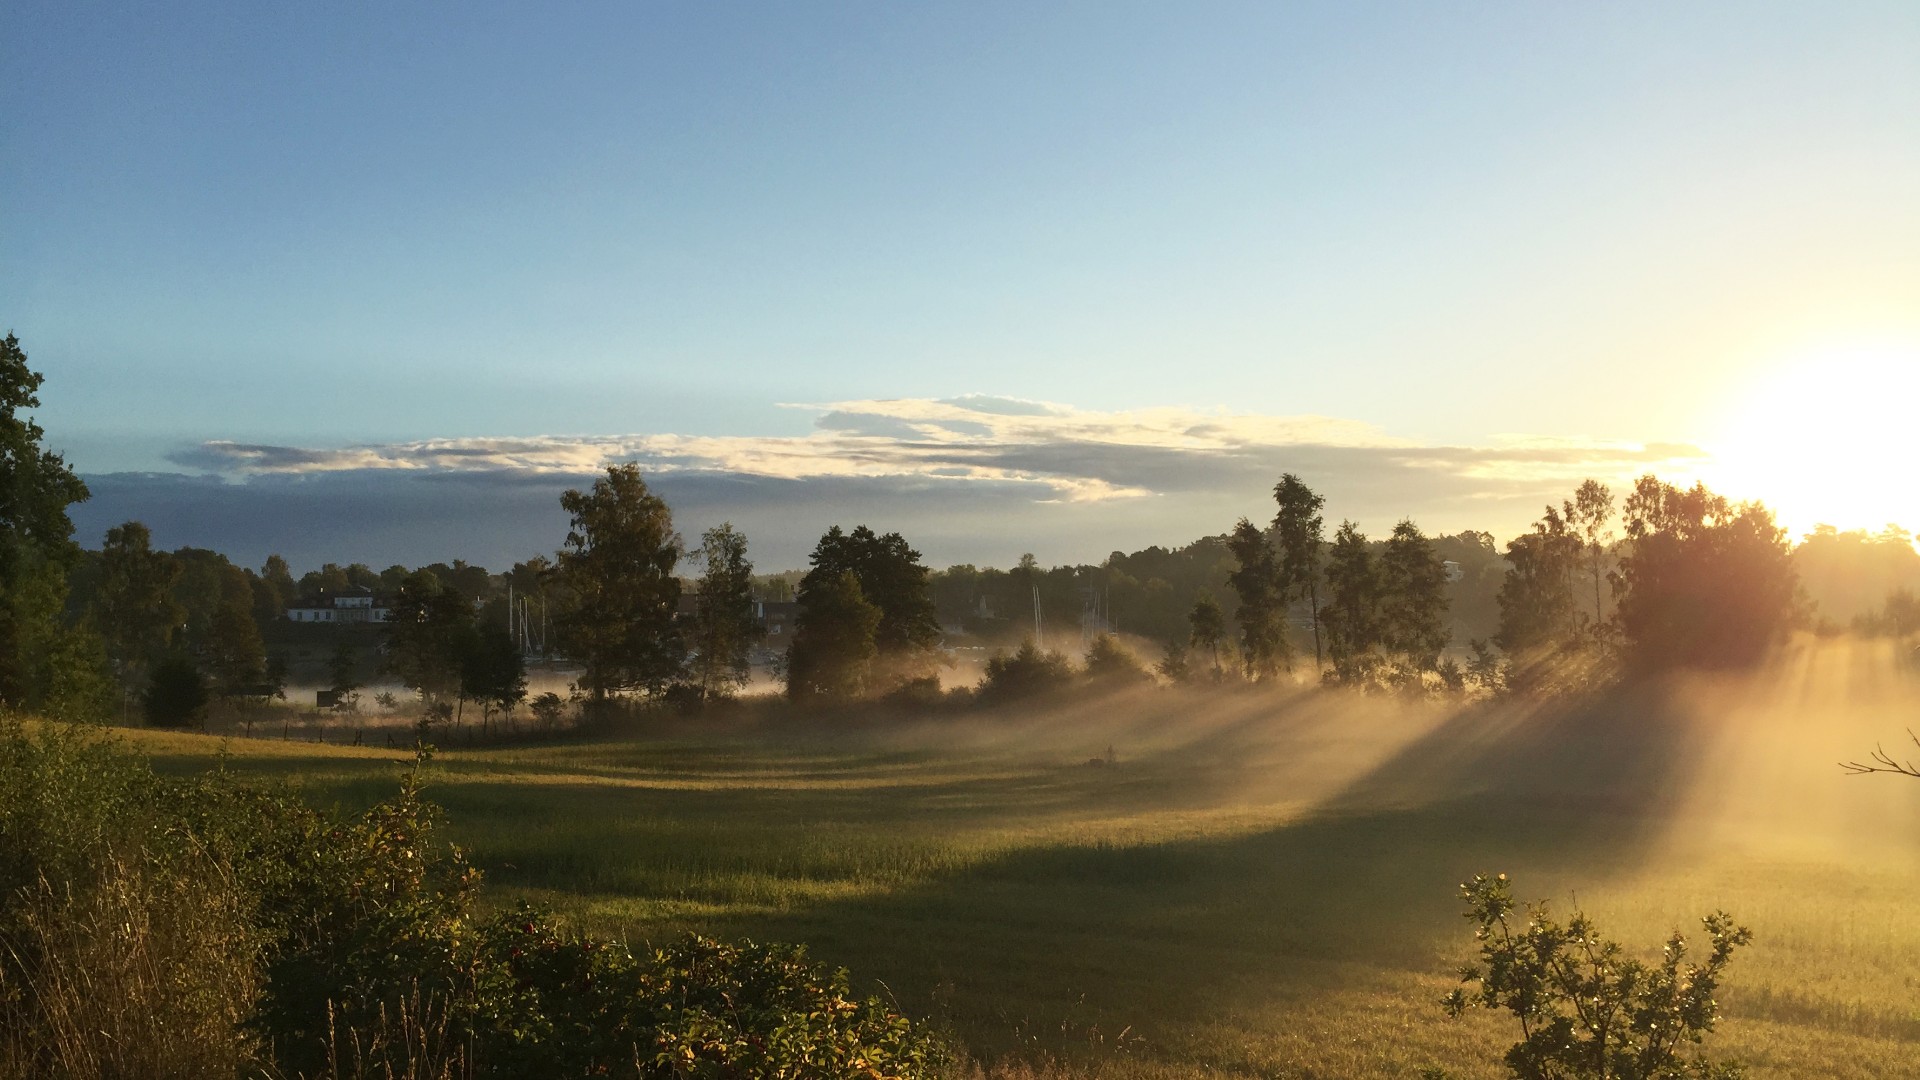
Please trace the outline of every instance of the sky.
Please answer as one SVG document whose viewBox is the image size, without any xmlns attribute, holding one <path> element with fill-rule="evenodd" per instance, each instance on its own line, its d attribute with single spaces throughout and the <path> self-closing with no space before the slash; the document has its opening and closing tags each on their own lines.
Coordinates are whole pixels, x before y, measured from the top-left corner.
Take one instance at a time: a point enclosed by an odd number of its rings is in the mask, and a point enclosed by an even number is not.
<svg viewBox="0 0 1920 1080">
<path fill-rule="evenodd" d="M 74 514 L 82 543 L 130 517 L 152 524 L 159 544 L 210 546 L 244 560 L 508 563 L 557 546 L 566 528 L 556 497 L 613 461 L 639 460 L 689 536 L 727 519 L 746 530 L 763 567 L 795 567 L 828 524 L 898 528 L 935 562 L 1078 561 L 1226 530 L 1237 516 L 1268 517 L 1277 473 L 1295 471 L 1371 533 L 1411 515 L 1431 532 L 1515 533 L 1587 474 L 1619 484 L 1646 470 L 1772 501 L 1790 526 L 1920 524 L 1912 494 L 1828 480 L 1909 444 L 1896 403 L 1920 385 L 1920 6 L 1909 2 L 1669 4 L 1034 4 L 94 5 L 13 2 L 0 17 L 0 316 L 47 378 L 38 419 L 95 492 Z"/>
</svg>

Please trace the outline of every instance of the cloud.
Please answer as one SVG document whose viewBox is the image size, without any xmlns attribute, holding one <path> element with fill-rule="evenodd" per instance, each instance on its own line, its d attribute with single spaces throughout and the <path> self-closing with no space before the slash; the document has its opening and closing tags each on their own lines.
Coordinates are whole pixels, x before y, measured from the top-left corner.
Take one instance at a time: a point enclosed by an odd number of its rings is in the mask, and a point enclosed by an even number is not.
<svg viewBox="0 0 1920 1080">
<path fill-rule="evenodd" d="M 1270 514 L 1269 490 L 1280 472 L 1296 472 L 1327 496 L 1329 518 L 1351 517 L 1379 530 L 1408 515 L 1441 532 L 1473 527 L 1510 535 L 1588 475 L 1617 483 L 1649 470 L 1679 480 L 1695 474 L 1706 457 L 1697 447 L 1513 435 L 1479 446 L 1422 445 L 1361 422 L 1324 416 L 1270 416 L 1176 407 L 1104 412 L 1010 398 L 967 397 L 854 401 L 788 406 L 816 413 L 814 430 L 799 436 L 653 434 L 453 438 L 326 448 L 209 441 L 174 454 L 172 463 L 199 474 L 120 474 L 91 478 L 97 497 L 75 519 L 94 531 L 132 517 L 147 521 L 166 542 L 218 547 L 250 558 L 270 550 L 321 560 L 422 562 L 457 556 L 492 565 L 553 548 L 566 526 L 556 498 L 616 462 L 638 462 L 689 532 L 728 520 L 748 530 L 766 567 L 797 566 L 825 526 L 860 521 L 901 529 L 937 561 L 1009 561 L 1027 549 L 1059 561 L 1099 558 L 1111 549 L 1180 542 L 1226 529 L 1238 517 Z"/>
</svg>

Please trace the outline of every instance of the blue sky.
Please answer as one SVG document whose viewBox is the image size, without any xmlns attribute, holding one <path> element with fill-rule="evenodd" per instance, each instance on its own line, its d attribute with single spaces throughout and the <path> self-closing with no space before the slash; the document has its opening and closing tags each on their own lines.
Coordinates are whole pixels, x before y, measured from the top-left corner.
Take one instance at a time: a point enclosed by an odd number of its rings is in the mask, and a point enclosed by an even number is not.
<svg viewBox="0 0 1920 1080">
<path fill-rule="evenodd" d="M 888 515 L 946 537 L 929 554 L 996 562 L 1029 547 L 1061 560 L 1218 530 L 1259 509 L 1265 486 L 1174 489 L 1084 466 L 1066 480 L 1124 489 L 1100 510 L 1037 479 L 978 474 L 963 500 L 1005 526 L 972 542 L 902 493 L 937 481 L 898 462 L 852 477 L 742 465 L 754 439 L 817 439 L 852 414 L 872 439 L 927 437 L 905 405 L 975 396 L 1045 402 L 1107 450 L 1138 411 L 1354 421 L 1332 445 L 1486 449 L 1515 434 L 1595 445 L 1595 465 L 1622 466 L 1621 444 L 1700 444 L 1754 375 L 1839 341 L 1920 342 L 1920 6 L 1885 4 L 718 5 L 97 6 L 13 3 L 4 19 L 10 59 L 0 75 L 0 315 L 48 378 L 40 420 L 86 474 L 168 473 L 100 484 L 82 533 L 138 512 L 161 518 L 160 537 L 258 554 L 298 543 L 369 561 L 532 554 L 559 539 L 534 499 L 491 530 L 454 525 L 460 505 L 495 519 L 502 501 L 475 496 L 410 529 L 331 526 L 283 453 L 268 470 L 207 443 L 315 451 L 536 437 L 594 439 L 718 482 L 791 482 L 808 514 L 766 513 L 767 556 L 785 564 L 838 513 Z M 1518 529 L 1566 470 L 1554 462 L 1477 487 L 1384 483 L 1380 469 L 1435 469 L 1358 455 L 1313 480 L 1376 529 L 1409 512 L 1439 528 Z M 364 519 L 392 522 L 417 458 L 396 450 L 369 467 L 328 464 L 326 484 L 366 496 Z M 481 456 L 487 480 L 541 491 L 592 466 Z M 167 483 L 219 476 L 226 512 L 186 511 Z M 632 437 L 734 439 L 688 459 Z M 285 535 L 226 527 L 271 508 L 291 516 Z M 1260 438 L 1249 460 L 1286 465 L 1302 442 Z M 694 517 L 752 507 L 687 493 Z"/>
</svg>

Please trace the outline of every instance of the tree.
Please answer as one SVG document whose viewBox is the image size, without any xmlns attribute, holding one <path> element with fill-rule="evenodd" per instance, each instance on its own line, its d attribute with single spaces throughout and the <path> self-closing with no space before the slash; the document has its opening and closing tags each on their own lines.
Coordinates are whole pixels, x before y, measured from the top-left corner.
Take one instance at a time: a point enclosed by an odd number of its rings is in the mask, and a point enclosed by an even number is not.
<svg viewBox="0 0 1920 1080">
<path fill-rule="evenodd" d="M 255 617 L 257 625 L 265 626 L 285 616 L 285 612 L 298 599 L 298 589 L 286 560 L 278 554 L 270 554 L 254 579 Z"/>
<path fill-rule="evenodd" d="M 1437 668 L 1439 654 L 1450 638 L 1445 621 L 1447 606 L 1445 569 L 1429 541 L 1411 520 L 1403 520 L 1396 526 L 1378 562 L 1381 599 L 1380 644 L 1410 671 L 1431 671 Z"/>
<path fill-rule="evenodd" d="M 931 675 L 937 662 L 935 650 L 942 636 L 928 581 L 929 570 L 919 562 L 920 556 L 899 533 L 878 534 L 863 524 L 846 533 L 835 525 L 824 534 L 810 557 L 810 571 L 801 581 L 798 598 L 804 612 L 809 596 L 808 580 L 829 581 L 846 572 L 855 576 L 863 598 L 882 613 L 873 636 L 877 652 L 871 679 L 874 691 L 881 692 Z"/>
<path fill-rule="evenodd" d="M 1576 606 L 1572 586 L 1581 542 L 1566 529 L 1563 517 L 1550 505 L 1530 532 L 1507 543 L 1508 568 L 1497 597 L 1502 618 L 1494 640 L 1507 653 L 1522 657 L 1574 639 Z"/>
<path fill-rule="evenodd" d="M 747 539 L 728 523 L 706 531 L 696 557 L 702 565 L 690 635 L 690 674 L 702 700 L 726 696 L 748 683 L 751 674 L 750 651 L 762 634 L 754 614 L 753 565 L 746 557 Z"/>
<path fill-rule="evenodd" d="M 792 700 L 805 704 L 842 703 L 860 697 L 868 689 L 870 670 L 878 652 L 876 633 L 884 614 L 865 598 L 858 578 L 848 569 L 828 578 L 811 572 L 802 580 L 794 639 L 787 656 L 787 694 Z"/>
<path fill-rule="evenodd" d="M 667 504 L 649 491 L 636 465 L 612 465 L 587 493 L 571 489 L 561 496 L 561 505 L 570 515 L 570 529 L 556 558 L 559 575 L 573 596 L 574 606 L 558 619 L 562 647 L 584 668 L 580 684 L 596 702 L 616 692 L 637 691 L 657 695 L 680 674 L 686 652 L 675 620 L 681 588 L 674 572 L 682 549 Z"/>
<path fill-rule="evenodd" d="M 109 658 L 128 684 L 138 684 L 152 661 L 167 650 L 186 615 L 172 594 L 181 569 L 166 553 L 152 550 L 149 529 L 141 522 L 131 521 L 107 530 L 100 557 L 100 573 L 91 612 L 97 625 L 103 627 L 103 637 Z"/>
<path fill-rule="evenodd" d="M 1582 545 L 1587 570 L 1591 579 L 1594 609 L 1591 625 L 1597 633 L 1604 624 L 1605 618 L 1601 588 L 1613 539 L 1611 525 L 1614 509 L 1613 495 L 1607 486 L 1594 479 L 1587 479 L 1578 488 L 1573 499 L 1563 504 L 1563 512 L 1569 532 L 1578 538 Z"/>
<path fill-rule="evenodd" d="M 1783 639 L 1801 613 L 1798 580 L 1784 535 L 1768 509 L 1759 503 L 1732 504 L 1700 484 L 1684 491 L 1650 475 L 1641 477 L 1625 504 L 1627 548 L 1613 577 L 1617 619 L 1636 662 L 1647 667 L 1734 667 L 1754 664 Z"/>
<path fill-rule="evenodd" d="M 66 575 L 79 557 L 67 508 L 89 497 L 87 488 L 60 455 L 43 449 L 44 430 L 23 412 L 39 407 L 37 392 L 44 378 L 27 366 L 27 355 L 11 332 L 0 343 L 0 705 L 30 709 L 63 692 L 59 681 L 70 664 L 54 662 L 55 654 L 69 652 L 60 616 L 66 599 Z"/>
<path fill-rule="evenodd" d="M 1841 767 L 1850 774 L 1865 775 L 1876 773 L 1886 773 L 1920 779 L 1920 764 L 1911 759 L 1905 760 L 1895 758 L 1881 745 L 1877 745 L 1870 762 L 1850 761 L 1841 763 Z M 1916 745 L 1920 747 L 1920 735 L 1909 729 L 1909 737 Z"/>
<path fill-rule="evenodd" d="M 1710 948 L 1704 964 L 1687 963 L 1688 943 L 1677 931 L 1667 939 L 1659 961 L 1651 965 L 1628 956 L 1618 944 L 1603 937 L 1591 920 L 1577 910 L 1564 925 L 1552 918 L 1544 903 L 1533 904 L 1521 925 L 1505 874 L 1490 878 L 1482 874 L 1461 888 L 1480 948 L 1479 962 L 1462 968 L 1461 981 L 1472 990 L 1455 988 L 1442 1003 L 1447 1014 L 1457 1018 L 1472 1008 L 1505 1009 L 1519 1022 L 1522 1038 L 1504 1057 L 1515 1080 L 1731 1080 L 1741 1074 L 1736 1067 L 1681 1055 L 1714 1029 L 1719 1015 L 1716 995 L 1734 951 L 1751 943 L 1751 932 L 1722 911 L 1702 919 Z"/>
<path fill-rule="evenodd" d="M 360 688 L 358 653 L 350 641 L 343 637 L 337 641 L 328 663 L 328 689 L 337 699 L 343 699 Z"/>
<path fill-rule="evenodd" d="M 175 654 L 161 660 L 153 669 L 150 681 L 143 698 L 144 713 L 149 724 L 160 727 L 182 727 L 200 725 L 212 696 L 207 681 L 193 661 L 184 655 Z"/>
<path fill-rule="evenodd" d="M 460 687 L 463 652 L 473 619 L 472 606 L 457 592 L 444 586 L 431 571 L 423 570 L 411 574 L 403 583 L 390 608 L 386 629 L 386 669 L 432 705 L 456 694 Z"/>
<path fill-rule="evenodd" d="M 1280 568 L 1271 544 L 1259 528 L 1243 517 L 1229 536 L 1227 545 L 1239 564 L 1227 577 L 1239 600 L 1235 615 L 1241 631 L 1240 640 L 1242 661 L 1247 678 L 1261 680 L 1275 678 L 1283 665 L 1290 666 L 1290 643 L 1287 638 Z"/>
<path fill-rule="evenodd" d="M 1323 663 L 1318 585 L 1324 543 L 1322 510 L 1325 499 L 1293 474 L 1287 472 L 1275 486 L 1274 495 L 1278 508 L 1273 527 L 1280 553 L 1280 578 L 1283 600 L 1304 599 L 1308 602 L 1315 647 L 1316 671 Z"/>
<path fill-rule="evenodd" d="M 460 644 L 460 694 L 463 701 L 476 701 L 482 706 L 482 727 L 494 712 L 508 713 L 526 697 L 527 683 L 525 662 L 521 651 L 508 633 L 498 626 L 477 627 L 469 624 Z"/>
<path fill-rule="evenodd" d="M 1344 521 L 1335 536 L 1327 564 L 1329 595 L 1324 614 L 1333 682 L 1359 682 L 1370 676 L 1379 662 L 1382 581 L 1366 537 L 1352 521 Z"/>
<path fill-rule="evenodd" d="M 267 659 L 264 644 L 250 606 L 244 599 L 234 597 L 224 602 L 215 613 L 207 650 L 207 664 L 221 693 L 236 694 L 248 692 L 266 679 Z"/>
<path fill-rule="evenodd" d="M 1205 649 L 1209 659 L 1212 677 L 1216 683 L 1221 680 L 1223 673 L 1220 657 L 1220 648 L 1226 637 L 1225 617 L 1217 601 L 1210 593 L 1203 591 L 1195 601 L 1188 615 L 1190 630 L 1189 642 L 1194 649 Z"/>
</svg>

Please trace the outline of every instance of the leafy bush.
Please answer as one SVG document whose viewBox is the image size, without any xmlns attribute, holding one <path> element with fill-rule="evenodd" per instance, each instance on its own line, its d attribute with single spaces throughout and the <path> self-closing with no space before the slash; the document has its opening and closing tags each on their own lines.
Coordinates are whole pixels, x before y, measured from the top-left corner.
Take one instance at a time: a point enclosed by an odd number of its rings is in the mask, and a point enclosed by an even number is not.
<svg viewBox="0 0 1920 1080">
<path fill-rule="evenodd" d="M 1011 655 L 996 655 L 988 660 L 984 677 L 979 687 L 979 698 L 984 702 L 998 702 L 1018 700 L 1057 692 L 1071 684 L 1074 673 L 1071 662 L 1058 651 L 1043 651 L 1029 638 Z"/>
<path fill-rule="evenodd" d="M 1092 642 L 1084 662 L 1084 671 L 1091 680 L 1113 684 L 1126 684 L 1151 681 L 1151 674 L 1135 655 L 1110 634 L 1099 634 Z"/>
<path fill-rule="evenodd" d="M 1454 1018 L 1473 1008 L 1506 1009 L 1519 1023 L 1523 1037 L 1504 1057 L 1517 1080 L 1668 1080 L 1730 1078 L 1741 1075 L 1739 1066 L 1680 1056 L 1683 1048 L 1699 1044 L 1718 1020 L 1715 994 L 1734 949 L 1750 943 L 1751 933 L 1722 911 L 1702 919 L 1711 947 L 1705 965 L 1684 963 L 1688 943 L 1677 931 L 1666 942 L 1659 963 L 1649 965 L 1624 955 L 1619 944 L 1604 939 L 1590 920 L 1578 911 L 1563 925 L 1550 918 L 1544 901 L 1530 907 L 1525 925 L 1517 925 L 1506 875 L 1479 875 L 1461 888 L 1480 946 L 1480 962 L 1461 968 L 1461 981 L 1472 989 L 1455 988 L 1442 1004 Z"/>
<path fill-rule="evenodd" d="M 479 873 L 437 835 L 439 812 L 423 797 L 418 763 L 394 798 L 350 819 L 317 813 L 286 791 L 243 783 L 225 771 L 190 779 L 165 778 L 99 740 L 54 727 L 30 734 L 19 721 L 0 721 L 0 1076 L 280 1075 L 291 1077 L 762 1076 L 918 1077 L 945 1066 L 943 1045 L 876 999 L 853 996 L 844 973 L 812 965 L 796 947 L 720 943 L 697 937 L 641 959 L 617 943 L 569 935 L 548 916 L 531 910 L 489 919 L 478 914 Z"/>
</svg>

